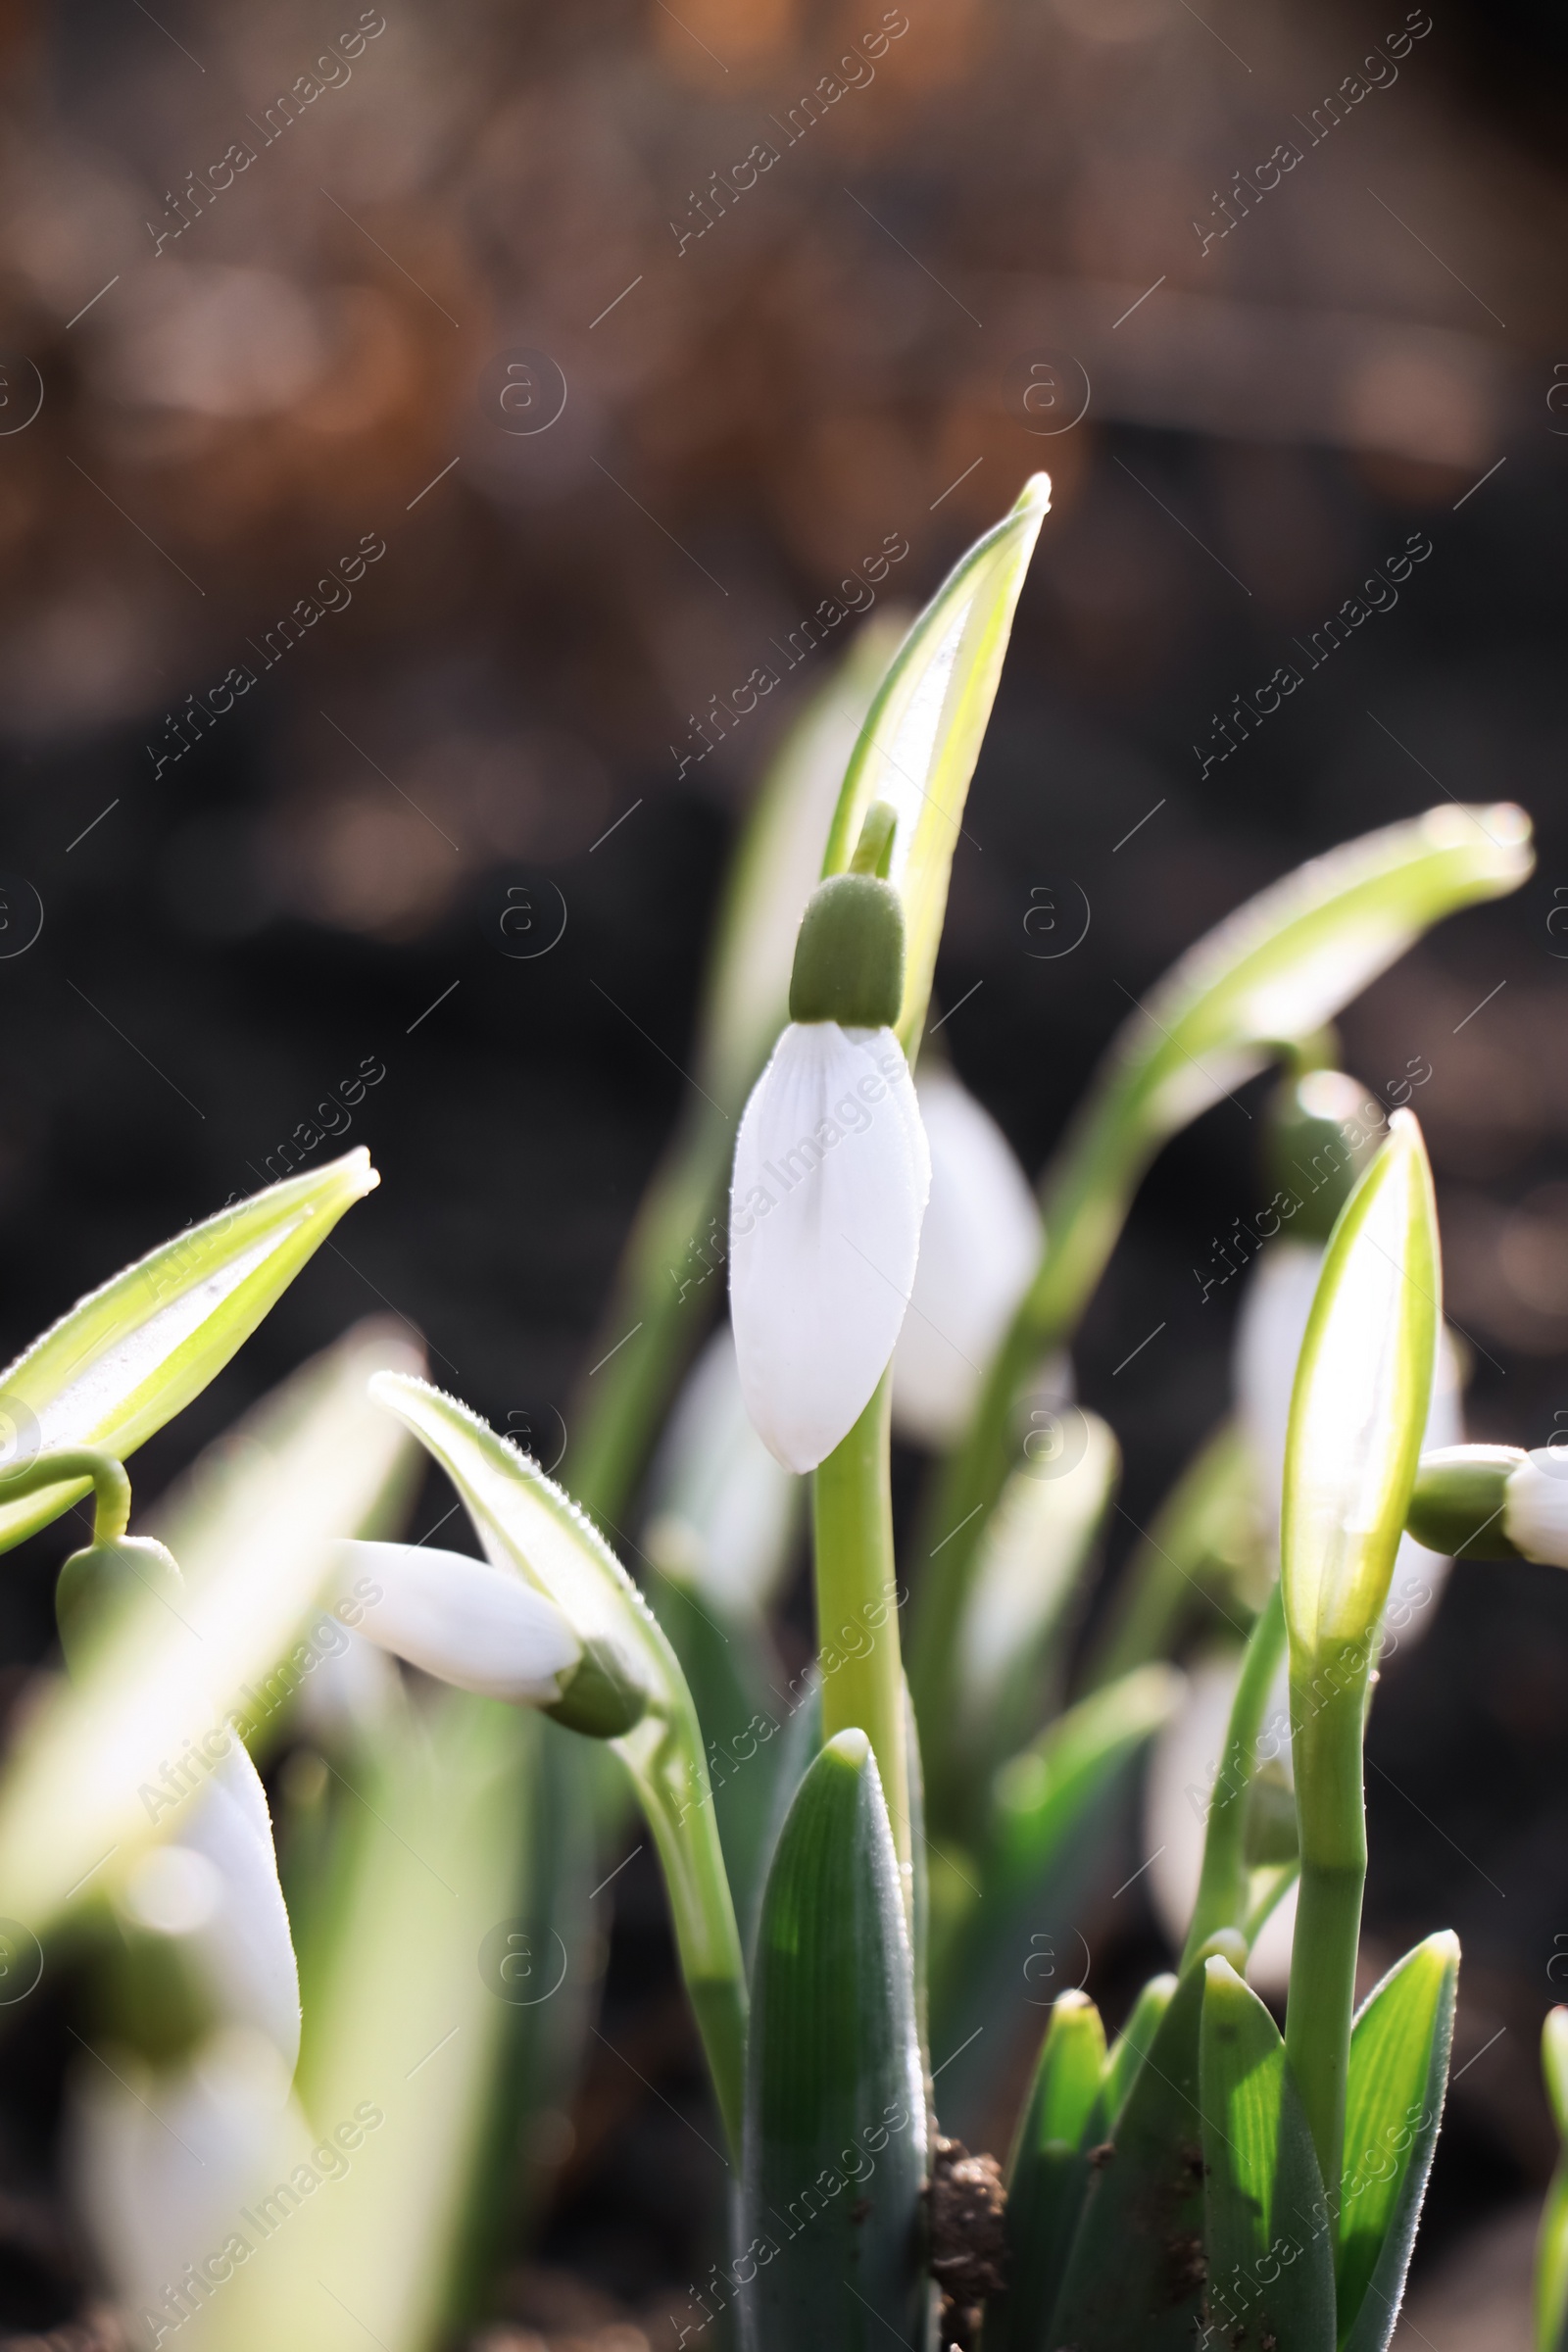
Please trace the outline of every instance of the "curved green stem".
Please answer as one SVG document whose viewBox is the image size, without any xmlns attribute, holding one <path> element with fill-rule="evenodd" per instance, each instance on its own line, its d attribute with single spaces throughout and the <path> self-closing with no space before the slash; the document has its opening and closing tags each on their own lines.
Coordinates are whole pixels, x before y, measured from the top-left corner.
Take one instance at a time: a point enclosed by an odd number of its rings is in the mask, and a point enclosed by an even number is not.
<svg viewBox="0 0 1568 2352">
<path fill-rule="evenodd" d="M 1281 1588 L 1277 1581 L 1251 1631 L 1232 1707 L 1222 1760 L 1210 1799 L 1200 1886 L 1181 1965 L 1184 1974 L 1215 1932 L 1231 1927 L 1246 1934 L 1250 1886 L 1245 1847 L 1248 1799 L 1258 1763 L 1263 1711 L 1287 1645 Z"/>
<path fill-rule="evenodd" d="M 24 1468 L 0 1478 L 0 1500 L 9 1501 L 54 1486 L 91 1485 L 95 1495 L 94 1544 L 112 1544 L 125 1533 L 130 1515 L 131 1488 L 127 1474 L 119 1458 L 95 1448 L 75 1447 L 43 1452 Z"/>
<path fill-rule="evenodd" d="M 906 1699 L 899 1630 L 889 1474 L 891 1424 L 890 1381 L 886 1372 L 856 1425 L 813 1474 L 814 1572 L 824 1741 L 846 1729 L 860 1728 L 870 1740 L 882 1781 L 907 1905 L 912 1908 L 912 1838 L 906 1740 Z"/>
</svg>

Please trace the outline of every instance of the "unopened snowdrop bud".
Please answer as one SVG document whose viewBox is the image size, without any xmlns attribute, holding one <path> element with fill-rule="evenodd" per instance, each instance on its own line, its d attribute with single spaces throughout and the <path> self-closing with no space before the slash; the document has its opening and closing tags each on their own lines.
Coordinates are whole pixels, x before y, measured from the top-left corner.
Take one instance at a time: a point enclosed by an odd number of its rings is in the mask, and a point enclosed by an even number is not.
<svg viewBox="0 0 1568 2352">
<path fill-rule="evenodd" d="M 1522 1558 L 1568 1567 L 1568 1456 L 1551 1446 L 1529 1452 L 1503 1446 L 1452 1446 L 1422 1454 L 1407 1518 L 1407 1529 L 1423 1544 L 1441 1546 L 1456 1557 L 1490 1559 Z"/>
<path fill-rule="evenodd" d="M 264 1788 L 237 1730 L 216 1723 L 203 1742 L 203 1784 L 170 1828 L 178 1841 L 156 1848 L 133 1865 L 119 1897 L 137 1966 L 157 1981 L 163 2024 L 178 2038 L 180 2018 L 220 2020 L 263 2033 L 292 2073 L 300 2041 L 300 1989 L 289 1923 L 278 1878 L 270 1816 Z M 77 1679 L 87 1673 L 139 1601 L 179 1611 L 183 1580 L 171 1552 L 154 1540 L 122 1536 L 73 1553 L 61 1568 L 56 1589 L 57 1620 L 69 1670 Z M 191 1787 L 191 1767 L 170 1766 L 164 1788 L 152 1789 L 173 1811 Z"/>
<path fill-rule="evenodd" d="M 344 1539 L 338 1543 L 328 1596 L 351 1595 L 364 1609 L 355 1619 L 357 1630 L 382 1648 L 449 1684 L 486 1696 L 538 1706 L 571 1728 L 598 1737 L 614 1737 L 629 1729 L 646 1710 L 647 1694 L 630 1663 L 604 1642 L 581 1642 L 563 1611 L 514 1573 L 486 1561 L 431 1547 Z"/>
<path fill-rule="evenodd" d="M 790 1001 L 792 1017 L 747 1105 L 737 1142 L 730 1222 L 731 1313 L 743 1394 L 754 1424 L 776 1458 L 797 1473 L 813 1469 L 841 1443 L 868 1402 L 894 1349 L 913 1283 L 931 1163 L 910 1075 L 895 1032 L 904 987 L 904 921 L 898 894 L 880 876 L 892 849 L 893 811 L 879 803 L 868 813 L 852 869 L 819 885 L 801 923 Z"/>
<path fill-rule="evenodd" d="M 952 1445 L 967 1425 L 988 1363 L 1040 1261 L 1044 1233 L 1031 1189 L 1001 1129 L 955 1076 L 939 1069 L 918 1079 L 917 1099 L 931 1155 L 931 1195 L 922 1226 L 914 1283 L 894 1356 L 893 1415 L 899 1434 L 937 1449 Z"/>
</svg>

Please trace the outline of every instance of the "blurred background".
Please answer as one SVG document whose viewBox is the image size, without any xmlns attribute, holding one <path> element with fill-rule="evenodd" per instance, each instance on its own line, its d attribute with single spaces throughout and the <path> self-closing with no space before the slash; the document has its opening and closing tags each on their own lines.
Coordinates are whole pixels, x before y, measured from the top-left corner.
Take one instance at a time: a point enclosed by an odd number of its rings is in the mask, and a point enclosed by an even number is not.
<svg viewBox="0 0 1568 2352">
<path fill-rule="evenodd" d="M 939 983 L 952 1060 L 1035 1172 L 1127 1003 L 1224 910 L 1317 849 L 1444 799 L 1518 798 L 1541 828 L 1535 882 L 1436 934 L 1346 1017 L 1345 1065 L 1381 1093 L 1410 1072 L 1438 1174 L 1450 1310 L 1470 1348 L 1470 1434 L 1540 1446 L 1568 1422 L 1568 820 L 1561 650 L 1568 439 L 1564 20 L 1540 4 L 1326 7 L 1219 0 L 578 0 L 578 6 L 189 0 L 14 3 L 0 17 L 7 70 L 0 244 L 0 1343 L 8 1354 L 129 1256 L 299 1158 L 301 1125 L 369 1146 L 384 1179 L 222 1378 L 141 1459 L 147 1494 L 298 1358 L 378 1305 L 426 1335 L 435 1375 L 571 1472 L 570 1403 L 637 1197 L 678 1111 L 705 940 L 729 842 L 772 745 L 857 628 L 867 559 L 890 556 L 875 605 L 912 608 L 1039 466 L 1054 485 L 956 863 Z M 1553 2145 L 1536 2072 L 1540 2017 L 1568 1976 L 1568 1581 L 1529 1566 L 1458 1569 L 1428 1638 L 1392 1666 L 1372 1723 L 1370 1945 L 1390 1957 L 1435 1925 L 1457 1926 L 1467 1953 L 1455 2084 L 1407 2340 L 1521 2343 L 1529 2232 Z M 646 1856 L 622 1880 L 606 2012 L 639 2080 L 598 2052 L 516 2316 L 569 2336 L 651 2308 L 698 2260 L 681 2213 L 698 2079 Z M 1122 1438 L 1127 1541 L 1227 1403 L 1232 1293 L 1201 1294 L 1220 1240 L 1256 1202 L 1255 1090 L 1201 1120 L 1156 1166 L 1086 1328 L 1079 1388 Z M 65 2324 L 89 2287 L 52 2188 L 51 2129 L 67 2038 L 46 2005 L 7 2046 L 0 2111 L 0 2321 L 26 2331 Z M 0 1632 L 13 1695 L 52 1634 L 47 1540 L 6 1563 Z M 1090 1936 L 1111 2016 L 1163 1950 L 1140 1888 Z M 1411 541 L 1431 550 L 1331 654 L 1313 632 Z M 1303 681 L 1271 716 L 1234 719 L 1284 663 Z"/>
</svg>

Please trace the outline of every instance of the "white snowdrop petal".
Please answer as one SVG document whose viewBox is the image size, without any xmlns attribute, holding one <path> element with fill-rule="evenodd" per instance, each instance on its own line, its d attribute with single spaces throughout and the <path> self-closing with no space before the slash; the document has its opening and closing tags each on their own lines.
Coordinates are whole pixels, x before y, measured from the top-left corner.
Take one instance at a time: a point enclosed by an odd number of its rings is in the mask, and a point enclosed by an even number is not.
<svg viewBox="0 0 1568 2352">
<path fill-rule="evenodd" d="M 277 2051 L 290 2077 L 297 2061 L 300 2037 L 300 1994 L 290 1925 L 279 1882 L 266 1794 L 249 1754 L 237 1738 L 180 1822 L 179 1844 L 209 1862 L 222 1882 L 221 1900 L 184 1938 L 226 2021 L 260 2031 Z"/>
<path fill-rule="evenodd" d="M 931 1167 L 907 1065 L 892 1030 L 847 1031 L 834 1022 L 788 1026 L 747 1105 L 737 1142 L 730 1222 L 731 1311 L 742 1390 L 754 1424 L 776 1458 L 798 1473 L 813 1469 L 845 1437 L 869 1399 L 897 1342 L 914 1276 Z"/>
<path fill-rule="evenodd" d="M 336 1547 L 336 1587 L 345 1593 L 368 1581 L 375 1589 L 357 1623 L 358 1631 L 383 1649 L 461 1689 L 506 1700 L 552 1704 L 562 1696 L 562 1677 L 576 1670 L 582 1647 L 564 1613 L 512 1570 L 465 1555 L 426 1546 L 344 1540 Z"/>
<path fill-rule="evenodd" d="M 110 2281 L 126 2303 L 158 2305 L 185 2269 L 214 2255 L 236 2226 L 237 2213 L 310 2153 L 310 2128 L 288 2093 L 287 2074 L 266 2038 L 231 2028 L 214 2034 L 179 2066 L 160 2072 L 138 2067 L 128 2053 L 117 2052 L 115 2075 L 85 2057 L 69 2085 L 65 2126 L 66 2168 L 77 2206 Z"/>
<path fill-rule="evenodd" d="M 1039 1263 L 1044 1234 L 1031 1189 L 999 1127 L 956 1077 L 941 1070 L 919 1078 L 916 1091 L 930 1154 L 931 1184 L 912 1293 L 894 1357 L 893 1411 L 900 1433 L 936 1448 L 948 1446 L 960 1435 L 971 1414 L 986 1367 Z"/>
<path fill-rule="evenodd" d="M 1539 1563 L 1568 1566 L 1568 1459 L 1550 1446 L 1534 1449 L 1506 1479 L 1502 1522 L 1503 1532 L 1521 1553 Z"/>
</svg>

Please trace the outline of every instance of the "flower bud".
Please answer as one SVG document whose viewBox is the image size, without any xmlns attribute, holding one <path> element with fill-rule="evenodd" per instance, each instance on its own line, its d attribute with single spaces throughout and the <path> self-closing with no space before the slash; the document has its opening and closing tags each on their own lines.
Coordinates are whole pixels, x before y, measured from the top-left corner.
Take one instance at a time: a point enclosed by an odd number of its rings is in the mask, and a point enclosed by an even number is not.
<svg viewBox="0 0 1568 2352">
<path fill-rule="evenodd" d="M 908 1069 L 892 1027 L 847 1029 L 832 1018 L 787 1027 L 749 1102 L 737 1141 L 730 1216 L 731 1314 L 743 1395 L 754 1425 L 777 1460 L 798 1473 L 814 1469 L 850 1431 L 871 1396 L 894 1349 L 913 1284 L 931 1162 Z"/>
<path fill-rule="evenodd" d="M 1551 1502 L 1557 1501 L 1562 1526 L 1558 1537 L 1559 1565 L 1568 1562 L 1568 1462 L 1559 1464 L 1559 1477 L 1548 1476 L 1555 1458 L 1547 1452 L 1547 1470 L 1543 1472 L 1521 1449 L 1498 1446 L 1448 1446 L 1422 1454 L 1405 1525 L 1417 1541 L 1459 1557 L 1497 1559 L 1522 1556 L 1551 1561 L 1550 1543 Z"/>
<path fill-rule="evenodd" d="M 278 1878 L 270 1810 L 259 1775 L 236 1730 L 220 1722 L 212 1726 L 198 1752 L 202 1785 L 170 1825 L 177 1839 L 138 1857 L 117 1891 L 127 1937 L 128 2011 L 144 2012 L 149 2053 L 160 2057 L 186 2045 L 213 2020 L 263 2033 L 292 2074 L 301 2041 L 299 1984 L 290 1928 Z M 132 1609 L 149 1597 L 178 1614 L 183 1585 L 174 1557 L 157 1541 L 122 1536 L 73 1553 L 61 1568 L 56 1591 L 57 1619 L 70 1673 L 80 1681 L 113 1643 Z M 176 1809 L 197 1772 L 188 1755 L 166 1768 L 161 1796 Z"/>
</svg>

